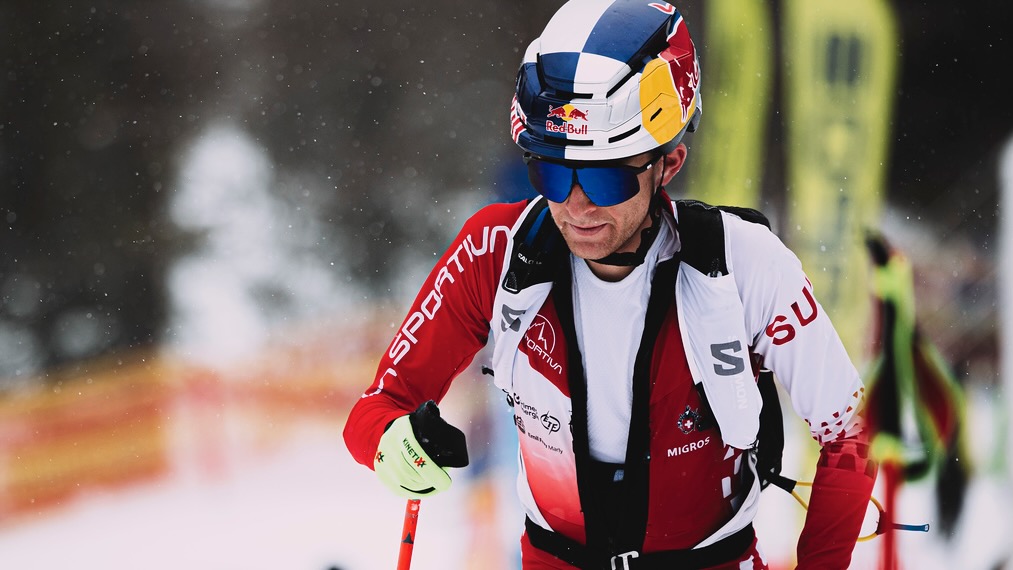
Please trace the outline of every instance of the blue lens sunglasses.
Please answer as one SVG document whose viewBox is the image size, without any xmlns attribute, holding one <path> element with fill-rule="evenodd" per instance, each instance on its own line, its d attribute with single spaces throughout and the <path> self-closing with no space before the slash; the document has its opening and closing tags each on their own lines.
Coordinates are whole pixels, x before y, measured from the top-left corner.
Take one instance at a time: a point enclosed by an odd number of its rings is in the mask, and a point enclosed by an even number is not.
<svg viewBox="0 0 1013 570">
<path fill-rule="evenodd" d="M 632 166 L 613 162 L 600 165 L 590 165 L 586 163 L 576 166 L 572 163 L 555 162 L 525 152 L 524 160 L 528 168 L 529 179 L 535 190 L 552 202 L 561 203 L 567 199 L 574 185 L 579 185 L 592 203 L 600 207 L 614 206 L 628 200 L 640 192 L 639 175 L 651 169 L 662 155 L 653 155 L 647 163 L 641 166 Z"/>
</svg>

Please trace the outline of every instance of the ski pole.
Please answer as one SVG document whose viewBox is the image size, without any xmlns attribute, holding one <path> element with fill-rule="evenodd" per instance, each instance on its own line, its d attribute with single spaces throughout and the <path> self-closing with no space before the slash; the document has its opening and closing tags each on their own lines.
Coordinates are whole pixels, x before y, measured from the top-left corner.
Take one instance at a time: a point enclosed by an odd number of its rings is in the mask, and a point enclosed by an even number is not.
<svg viewBox="0 0 1013 570">
<path fill-rule="evenodd" d="M 420 499 L 408 499 L 404 517 L 402 536 L 397 567 L 397 570 L 409 570 L 410 568 L 417 525 L 420 503 Z"/>
<path fill-rule="evenodd" d="M 872 495 L 869 500 L 876 508 L 879 514 L 879 518 L 876 529 L 872 533 L 858 538 L 856 542 L 864 542 L 885 534 L 891 530 L 895 530 L 919 532 L 929 532 L 930 524 L 911 524 L 897 523 L 887 519 L 887 511 L 881 503 Z M 796 481 L 779 475 L 770 483 L 788 492 L 806 511 L 810 506 L 795 489 L 795 486 L 812 488 L 812 482 Z"/>
</svg>

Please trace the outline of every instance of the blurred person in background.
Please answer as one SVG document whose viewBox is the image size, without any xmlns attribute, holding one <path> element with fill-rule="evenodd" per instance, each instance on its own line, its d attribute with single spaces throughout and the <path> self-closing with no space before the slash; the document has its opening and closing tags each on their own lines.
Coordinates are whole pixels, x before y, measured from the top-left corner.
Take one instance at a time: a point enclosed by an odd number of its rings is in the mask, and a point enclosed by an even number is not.
<svg viewBox="0 0 1013 570">
<path fill-rule="evenodd" d="M 351 454 L 394 492 L 408 498 L 429 497 L 451 486 L 447 468 L 468 465 L 464 434 L 441 418 L 438 405 L 453 381 L 491 339 L 493 347 L 490 370 L 513 410 L 519 438 L 518 494 L 527 518 L 520 546 L 524 569 L 615 568 L 768 568 L 752 527 L 765 474 L 756 457 L 763 399 L 756 382 L 762 371 L 773 371 L 821 448 L 807 517 L 797 547 L 798 568 L 847 568 L 876 476 L 861 422 L 864 386 L 795 256 L 750 209 L 712 207 L 693 201 L 672 202 L 665 190 L 688 158 L 683 136 L 697 128 L 701 115 L 699 62 L 685 22 L 673 5 L 643 0 L 572 0 L 561 7 L 526 52 L 518 74 L 511 114 L 511 136 L 524 152 L 530 181 L 541 196 L 525 202 L 489 205 L 472 216 L 433 269 L 380 362 L 375 379 L 351 411 L 343 435 Z"/>
</svg>

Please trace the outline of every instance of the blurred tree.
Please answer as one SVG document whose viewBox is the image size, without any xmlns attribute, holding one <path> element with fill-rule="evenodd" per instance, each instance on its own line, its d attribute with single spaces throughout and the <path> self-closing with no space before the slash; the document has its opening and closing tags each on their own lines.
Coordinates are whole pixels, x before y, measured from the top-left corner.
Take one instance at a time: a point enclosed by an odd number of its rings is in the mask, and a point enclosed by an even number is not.
<svg viewBox="0 0 1013 570">
<path fill-rule="evenodd" d="M 5 218 L 0 256 L 0 322 L 10 332 L 0 346 L 0 377 L 35 372 L 5 365 L 25 360 L 12 357 L 33 347 L 39 355 L 30 361 L 49 366 L 123 348 L 150 344 L 164 316 L 163 263 L 173 250 L 160 211 L 173 166 L 173 152 L 179 138 L 195 132 L 203 112 L 202 103 L 214 87 L 204 25 L 190 2 L 170 9 L 161 2 L 99 2 L 83 5 L 28 1 L 9 3 L 2 14 L 4 68 L 0 131 L 4 158 L 0 170 L 0 212 Z"/>
<path fill-rule="evenodd" d="M 251 135 L 271 163 L 271 190 L 277 199 L 323 228 L 316 241 L 292 240 L 292 255 L 317 259 L 369 293 L 373 302 L 392 295 L 406 275 L 405 257 L 422 260 L 440 251 L 462 222 L 447 215 L 461 199 L 488 196 L 505 167 L 519 157 L 508 136 L 509 101 L 521 54 L 563 0 L 466 5 L 446 0 L 415 4 L 289 0 L 195 0 L 188 2 L 100 0 L 82 5 L 51 1 L 14 0 L 0 10 L 0 57 L 4 65 L 0 92 L 0 377 L 31 375 L 53 365 L 159 341 L 166 323 L 166 267 L 202 239 L 170 224 L 166 206 L 181 184 L 181 163 L 189 147 L 222 121 Z M 932 2 L 895 3 L 902 26 L 902 74 L 889 185 L 891 198 L 919 212 L 948 219 L 981 215 L 979 227 L 994 226 L 994 192 L 989 157 L 1013 122 L 1003 96 L 1001 67 L 1012 51 L 1001 27 L 1013 6 L 991 0 L 989 11 Z M 774 120 L 764 194 L 776 195 L 783 187 L 778 146 L 779 122 Z M 699 38 L 706 82 L 706 40 L 702 35 L 700 1 L 678 5 Z M 976 33 L 954 35 L 955 26 Z"/>
<path fill-rule="evenodd" d="M 945 233 L 959 229 L 973 235 L 979 243 L 991 241 L 996 222 L 998 197 L 996 172 L 1000 147 L 1013 131 L 1013 107 L 1009 103 L 1005 66 L 1013 57 L 1013 38 L 1009 38 L 1008 22 L 1013 21 L 1013 5 L 999 0 L 987 0 L 973 4 L 952 4 L 939 1 L 893 2 L 901 29 L 901 73 L 894 128 L 893 159 L 890 164 L 889 197 L 895 204 L 936 221 Z"/>
<path fill-rule="evenodd" d="M 294 198 L 308 186 L 328 221 L 345 233 L 340 258 L 345 268 L 370 290 L 381 291 L 404 273 L 391 259 L 407 243 L 438 250 L 458 228 L 441 226 L 448 202 L 464 190 L 488 185 L 503 156 L 509 151 L 508 121 L 512 82 L 527 42 L 537 34 L 536 23 L 544 21 L 560 3 L 526 2 L 473 5 L 463 11 L 458 3 L 445 1 L 414 5 L 360 2 L 326 4 L 305 1 L 267 3 L 260 18 L 245 25 L 236 49 L 245 59 L 231 69 L 230 85 L 239 92 L 256 91 L 258 105 L 237 105 L 244 124 L 269 150 L 278 167 L 299 181 L 289 190 Z"/>
<path fill-rule="evenodd" d="M 511 83 L 523 49 L 555 8 L 551 3 L 501 4 L 463 11 L 449 0 L 417 6 L 277 1 L 160 3 L 104 1 L 78 6 L 54 2 L 13 2 L 0 15 L 3 62 L 0 185 L 0 213 L 4 218 L 0 266 L 0 377 L 24 376 L 58 364 L 156 341 L 165 318 L 165 264 L 188 250 L 187 238 L 165 221 L 165 204 L 178 185 L 179 154 L 214 121 L 236 122 L 264 146 L 272 162 L 277 195 L 329 222 L 342 241 L 321 244 L 357 282 L 379 291 L 402 274 L 390 260 L 406 242 L 437 250 L 456 228 L 440 227 L 441 204 L 465 189 L 485 185 L 505 148 Z"/>
</svg>

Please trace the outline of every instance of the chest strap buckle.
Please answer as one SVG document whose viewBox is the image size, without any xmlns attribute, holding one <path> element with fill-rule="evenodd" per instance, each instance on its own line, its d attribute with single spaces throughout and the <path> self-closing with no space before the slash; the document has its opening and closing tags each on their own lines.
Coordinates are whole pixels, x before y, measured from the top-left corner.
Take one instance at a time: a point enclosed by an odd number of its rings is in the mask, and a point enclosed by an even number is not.
<svg viewBox="0 0 1013 570">
<path fill-rule="evenodd" d="M 640 554 L 636 551 L 632 550 L 627 552 L 621 553 L 616 555 L 611 558 L 611 570 L 630 570 L 629 559 L 638 558 Z M 617 560 L 622 565 L 617 567 Z"/>
</svg>

